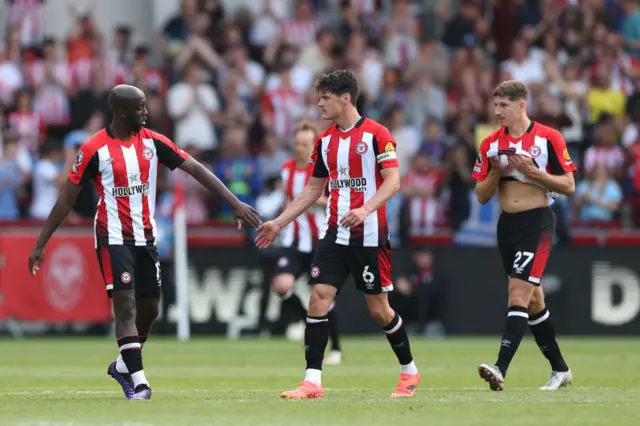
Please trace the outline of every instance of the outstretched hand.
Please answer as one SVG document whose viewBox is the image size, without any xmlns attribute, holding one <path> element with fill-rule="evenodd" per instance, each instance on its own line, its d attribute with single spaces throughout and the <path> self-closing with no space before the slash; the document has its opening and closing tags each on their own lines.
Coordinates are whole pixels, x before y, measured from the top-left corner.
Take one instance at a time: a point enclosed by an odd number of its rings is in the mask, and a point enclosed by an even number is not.
<svg viewBox="0 0 640 426">
<path fill-rule="evenodd" d="M 252 229 L 256 229 L 263 222 L 258 218 L 262 215 L 259 211 L 245 203 L 241 202 L 234 210 L 234 216 L 239 230 L 240 228 L 241 230 L 243 222 L 247 226 L 251 227 Z"/>
<path fill-rule="evenodd" d="M 35 276 L 36 274 L 38 270 L 39 272 L 41 263 L 44 261 L 45 255 L 45 251 L 44 247 L 35 246 L 33 249 L 29 257 L 28 265 L 31 276 Z"/>
<path fill-rule="evenodd" d="M 256 245 L 259 249 L 263 249 L 269 247 L 275 239 L 279 232 L 281 228 L 275 221 L 269 221 L 260 225 L 257 230 L 260 234 L 255 238 Z"/>
</svg>

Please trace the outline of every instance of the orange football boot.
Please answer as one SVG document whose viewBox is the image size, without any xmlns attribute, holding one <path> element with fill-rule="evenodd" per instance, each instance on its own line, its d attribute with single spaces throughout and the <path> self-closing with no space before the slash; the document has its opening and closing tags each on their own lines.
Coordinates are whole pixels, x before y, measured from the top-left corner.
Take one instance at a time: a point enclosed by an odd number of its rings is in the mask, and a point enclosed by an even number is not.
<svg viewBox="0 0 640 426">
<path fill-rule="evenodd" d="M 299 384 L 299 387 L 293 390 L 287 391 L 280 394 L 281 398 L 288 399 L 324 399 L 324 392 L 322 387 L 313 383 L 309 381 L 305 380 Z"/>
<path fill-rule="evenodd" d="M 415 391 L 418 386 L 420 382 L 420 375 L 418 374 L 413 375 L 401 373 L 400 376 L 400 380 L 398 384 L 395 392 L 390 395 L 391 398 L 397 398 L 410 397 L 414 395 Z"/>
</svg>

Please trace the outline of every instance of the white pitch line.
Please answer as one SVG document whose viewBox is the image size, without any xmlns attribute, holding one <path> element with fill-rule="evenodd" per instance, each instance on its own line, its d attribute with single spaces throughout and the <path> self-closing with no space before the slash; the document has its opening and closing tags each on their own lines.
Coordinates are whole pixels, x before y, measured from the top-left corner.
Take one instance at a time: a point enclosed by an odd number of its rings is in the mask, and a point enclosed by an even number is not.
<svg viewBox="0 0 640 426">
<path fill-rule="evenodd" d="M 68 390 L 64 391 L 58 390 L 40 390 L 36 391 L 0 391 L 0 395 L 89 395 L 93 394 L 98 395 L 117 394 L 121 394 L 122 390 Z M 175 390 L 169 389 L 161 389 L 153 390 L 153 393 L 178 394 L 198 393 L 207 394 L 205 393 L 213 394 L 226 392 L 249 393 L 278 393 L 282 391 L 281 387 L 277 389 L 194 389 L 190 390 L 186 389 Z M 487 387 L 440 388 L 437 387 L 424 388 L 420 387 L 417 391 L 442 392 L 467 392 L 488 391 Z M 379 389 L 365 388 L 325 388 L 324 390 L 330 392 L 361 392 L 365 391 L 374 392 L 379 391 Z M 508 390 L 526 391 L 537 390 L 537 388 L 521 387 L 515 387 Z M 596 389 L 603 390 L 608 388 L 572 387 L 569 389 L 578 390 L 583 390 Z"/>
</svg>

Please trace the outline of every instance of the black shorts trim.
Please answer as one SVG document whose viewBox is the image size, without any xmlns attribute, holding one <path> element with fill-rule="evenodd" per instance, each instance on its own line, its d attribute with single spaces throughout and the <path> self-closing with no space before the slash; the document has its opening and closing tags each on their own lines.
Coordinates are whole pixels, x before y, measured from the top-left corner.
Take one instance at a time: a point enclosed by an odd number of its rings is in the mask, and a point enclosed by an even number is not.
<svg viewBox="0 0 640 426">
<path fill-rule="evenodd" d="M 391 249 L 388 243 L 382 247 L 359 247 L 343 245 L 324 239 L 319 241 L 311 270 L 311 284 L 329 284 L 341 291 L 349 274 L 354 278 L 356 289 L 367 294 L 378 294 L 393 291 L 393 286 L 391 276 Z"/>
<path fill-rule="evenodd" d="M 500 216 L 497 227 L 497 241 L 505 272 L 509 277 L 523 280 L 535 285 L 539 286 L 550 254 L 555 227 L 555 215 L 551 208 L 545 207 L 514 213 L 503 212 Z"/>
<path fill-rule="evenodd" d="M 105 289 L 109 297 L 113 297 L 111 292 L 121 290 L 135 290 L 136 297 L 147 298 L 160 298 L 162 291 L 160 264 L 156 246 L 110 245 L 99 245 L 96 250 L 100 268 L 105 284 Z"/>
</svg>

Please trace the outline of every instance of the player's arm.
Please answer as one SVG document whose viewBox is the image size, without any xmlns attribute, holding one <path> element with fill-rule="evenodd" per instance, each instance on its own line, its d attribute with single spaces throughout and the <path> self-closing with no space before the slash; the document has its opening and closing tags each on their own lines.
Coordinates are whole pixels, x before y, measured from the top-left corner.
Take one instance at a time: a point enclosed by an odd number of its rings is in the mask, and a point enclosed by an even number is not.
<svg viewBox="0 0 640 426">
<path fill-rule="evenodd" d="M 381 174 L 383 178 L 383 182 L 374 195 L 368 202 L 364 203 L 363 207 L 366 211 L 368 215 L 374 212 L 387 203 L 390 198 L 400 189 L 400 181 L 399 168 L 397 167 L 388 167 L 381 170 Z"/>
<path fill-rule="evenodd" d="M 44 259 L 44 249 L 51 237 L 73 209 L 79 193 L 84 185 L 88 183 L 93 177 L 97 175 L 99 167 L 97 152 L 86 145 L 83 145 L 78 152 L 75 161 L 69 174 L 68 179 L 63 187 L 57 200 L 47 218 L 44 226 L 38 238 L 35 246 L 29 258 L 29 269 L 33 276 L 39 268 L 40 264 Z"/>
<path fill-rule="evenodd" d="M 484 205 L 490 201 L 496 193 L 498 189 L 500 179 L 501 171 L 496 161 L 489 161 L 487 154 L 489 143 L 487 138 L 481 143 L 477 159 L 473 169 L 472 177 L 477 180 L 475 191 L 478 202 Z M 491 164 L 496 162 L 496 167 Z"/>
<path fill-rule="evenodd" d="M 279 228 L 283 228 L 310 208 L 322 195 L 327 182 L 327 178 L 312 176 L 305 187 L 301 192 L 274 221 L 278 226 Z"/>
<path fill-rule="evenodd" d="M 550 191 L 557 192 L 566 195 L 573 195 L 575 191 L 575 184 L 574 175 L 576 168 L 572 161 L 564 140 L 561 134 L 556 130 L 552 130 L 547 138 L 548 144 L 550 174 L 536 167 L 531 168 L 527 174 L 528 177 L 538 182 Z"/>
<path fill-rule="evenodd" d="M 397 143 L 386 127 L 381 126 L 375 136 L 375 142 L 377 146 L 376 154 L 376 160 L 380 168 L 380 172 L 383 178 L 383 182 L 374 195 L 368 202 L 364 203 L 363 207 L 367 213 L 367 215 L 375 211 L 385 204 L 400 188 L 400 176 L 396 148 Z"/>
<path fill-rule="evenodd" d="M 60 225 L 67 217 L 75 205 L 78 195 L 82 188 L 82 185 L 76 184 L 69 180 L 67 180 L 57 200 L 48 217 L 37 241 L 36 246 L 40 248 L 44 248 L 51 237 Z"/>
<path fill-rule="evenodd" d="M 226 201 L 234 210 L 236 219 L 244 221 L 253 228 L 257 227 L 261 222 L 259 218 L 260 213 L 256 210 L 246 204 L 241 202 L 219 179 L 219 178 L 199 162 L 180 149 L 170 140 L 164 136 L 157 133 L 153 133 L 154 141 L 159 161 L 171 169 L 179 168 L 189 174 L 208 190 L 218 195 Z"/>
<path fill-rule="evenodd" d="M 316 201 L 314 204 L 314 205 L 322 207 L 326 207 L 328 203 L 328 197 L 325 195 L 321 195 Z"/>
</svg>

